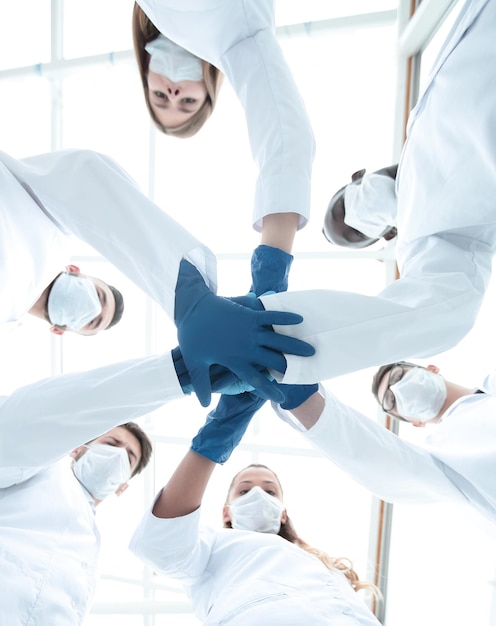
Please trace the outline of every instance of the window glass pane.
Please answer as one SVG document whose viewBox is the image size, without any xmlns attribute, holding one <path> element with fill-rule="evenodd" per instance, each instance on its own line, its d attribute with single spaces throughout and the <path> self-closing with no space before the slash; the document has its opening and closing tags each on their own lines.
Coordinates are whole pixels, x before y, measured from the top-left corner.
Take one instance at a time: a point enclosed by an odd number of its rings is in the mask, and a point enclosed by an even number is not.
<svg viewBox="0 0 496 626">
<path fill-rule="evenodd" d="M 133 0 L 85 0 L 85 2 L 79 2 L 75 0 L 65 0 L 63 5 L 64 27 L 64 57 L 69 58 L 99 54 L 132 48 L 131 18 L 132 14 Z"/>
<path fill-rule="evenodd" d="M 16 2 L 7 1 L 0 3 L 0 70 L 39 64 L 50 60 L 50 0 L 23 0 Z M 2 98 L 2 106 L 5 99 Z"/>
</svg>

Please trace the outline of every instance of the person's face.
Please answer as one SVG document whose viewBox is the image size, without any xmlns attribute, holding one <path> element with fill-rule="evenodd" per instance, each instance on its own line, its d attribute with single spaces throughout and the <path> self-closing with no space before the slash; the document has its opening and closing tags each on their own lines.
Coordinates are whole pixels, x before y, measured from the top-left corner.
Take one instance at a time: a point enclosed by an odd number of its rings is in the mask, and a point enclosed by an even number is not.
<svg viewBox="0 0 496 626">
<path fill-rule="evenodd" d="M 386 413 L 393 415 L 411 423 L 417 427 L 424 427 L 426 423 L 434 423 L 440 420 L 437 416 L 426 422 L 402 415 L 397 408 L 393 390 L 390 387 L 401 380 L 407 372 L 418 366 L 414 365 L 402 365 L 394 365 L 382 378 L 379 384 L 377 392 L 378 402 Z M 439 374 L 439 368 L 433 365 L 428 365 L 425 369 L 435 374 Z"/>
<path fill-rule="evenodd" d="M 161 75 L 149 70 L 148 75 L 148 94 L 151 107 L 158 121 L 166 128 L 172 129 L 183 125 L 201 108 L 207 96 L 207 90 L 204 81 L 182 81 L 176 83 Z"/>
<path fill-rule="evenodd" d="M 277 498 L 282 502 L 283 498 L 282 489 L 277 479 L 273 473 L 266 468 L 254 468 L 247 468 L 238 474 L 230 490 L 226 505 L 230 504 L 233 500 L 249 492 L 253 487 L 258 486 L 270 495 Z M 223 513 L 223 522 L 231 521 L 231 514 L 228 506 L 224 506 Z M 287 514 L 285 510 L 281 517 L 281 524 L 286 522 Z"/>
<path fill-rule="evenodd" d="M 125 428 L 121 427 L 117 427 L 112 429 L 103 435 L 93 440 L 87 444 L 80 446 L 71 452 L 70 456 L 76 461 L 84 455 L 93 444 L 100 444 L 122 448 L 126 450 L 130 466 L 131 476 L 140 462 L 142 453 L 141 446 L 138 439 L 129 431 Z M 128 482 L 123 482 L 115 492 L 118 497 L 128 488 Z"/>
<path fill-rule="evenodd" d="M 94 335 L 103 330 L 107 329 L 113 319 L 115 311 L 115 299 L 111 290 L 107 284 L 100 279 L 82 274 L 77 266 L 69 265 L 65 268 L 69 274 L 89 279 L 94 283 L 102 309 L 99 315 L 80 329 L 71 331 L 84 336 L 89 336 Z M 62 335 L 66 329 L 57 326 L 53 326 L 49 329 L 55 334 Z"/>
<path fill-rule="evenodd" d="M 332 244 L 355 249 L 367 247 L 378 241 L 378 239 L 371 238 L 345 223 L 344 187 L 333 196 L 329 204 L 325 215 L 323 229 L 322 231 L 326 239 Z"/>
<path fill-rule="evenodd" d="M 116 427 L 91 442 L 109 445 L 125 449 L 128 455 L 131 471 L 131 475 L 138 465 L 141 459 L 141 446 L 137 437 L 125 428 L 121 427 Z"/>
</svg>

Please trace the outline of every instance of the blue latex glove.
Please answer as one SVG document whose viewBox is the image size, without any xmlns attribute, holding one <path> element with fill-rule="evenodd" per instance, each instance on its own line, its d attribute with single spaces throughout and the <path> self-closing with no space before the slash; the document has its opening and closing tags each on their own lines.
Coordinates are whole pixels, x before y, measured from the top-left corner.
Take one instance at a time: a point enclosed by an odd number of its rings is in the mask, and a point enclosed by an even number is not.
<svg viewBox="0 0 496 626">
<path fill-rule="evenodd" d="M 316 352 L 309 343 L 274 332 L 272 325 L 288 325 L 301 323 L 303 317 L 292 313 L 258 310 L 254 310 L 217 296 L 210 291 L 197 269 L 184 259 L 181 263 L 176 289 L 175 314 L 179 343 L 186 367 L 190 374 L 193 387 L 201 404 L 206 407 L 210 403 L 211 391 L 209 369 L 212 364 L 222 365 L 233 372 L 237 378 L 253 386 L 261 396 L 279 403 L 285 400 L 275 381 L 268 380 L 262 372 L 271 369 L 283 373 L 286 368 L 286 360 L 283 353 L 294 354 L 300 356 L 311 356 Z"/>
<path fill-rule="evenodd" d="M 228 395 L 236 395 L 255 389 L 251 385 L 239 380 L 232 372 L 221 366 L 217 365 L 210 366 L 210 380 L 212 392 Z M 194 391 L 190 376 L 185 364 L 180 348 L 176 347 L 171 352 L 176 373 L 182 389 L 185 394 L 189 394 Z"/>
<path fill-rule="evenodd" d="M 265 245 L 259 245 L 253 252 L 251 260 L 252 285 L 250 291 L 259 296 L 268 291 L 280 292 L 287 291 L 288 285 L 288 275 L 293 260 L 293 256 L 278 248 Z"/>
<path fill-rule="evenodd" d="M 217 407 L 209 413 L 206 422 L 192 441 L 191 450 L 219 464 L 225 463 L 241 440 L 253 416 L 262 406 L 266 400 L 251 393 L 247 392 L 236 396 L 221 396 Z"/>
<path fill-rule="evenodd" d="M 294 384 L 290 385 L 286 384 L 280 384 L 279 386 L 285 397 L 284 401 L 279 404 L 284 409 L 290 410 L 299 406 L 304 402 L 318 390 L 318 383 L 313 384 L 308 384 L 298 385 Z"/>
</svg>

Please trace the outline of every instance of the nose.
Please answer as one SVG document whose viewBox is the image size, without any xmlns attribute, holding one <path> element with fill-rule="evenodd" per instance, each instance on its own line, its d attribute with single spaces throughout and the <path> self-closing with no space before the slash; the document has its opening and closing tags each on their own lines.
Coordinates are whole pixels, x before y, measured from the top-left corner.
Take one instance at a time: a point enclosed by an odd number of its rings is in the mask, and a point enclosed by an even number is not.
<svg viewBox="0 0 496 626">
<path fill-rule="evenodd" d="M 167 95 L 169 99 L 169 100 L 173 101 L 179 98 L 181 94 L 181 92 L 180 88 L 177 84 L 173 83 L 169 83 L 167 87 Z"/>
</svg>

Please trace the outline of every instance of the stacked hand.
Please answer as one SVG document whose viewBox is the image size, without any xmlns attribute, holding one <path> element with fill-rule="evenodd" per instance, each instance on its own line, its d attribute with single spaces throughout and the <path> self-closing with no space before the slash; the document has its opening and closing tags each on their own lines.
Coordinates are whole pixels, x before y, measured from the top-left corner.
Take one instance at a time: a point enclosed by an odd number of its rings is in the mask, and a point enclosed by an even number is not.
<svg viewBox="0 0 496 626">
<path fill-rule="evenodd" d="M 255 298 L 257 310 L 239 304 L 228 299 L 217 296 L 210 291 L 197 269 L 184 259 L 181 263 L 176 289 L 175 316 L 180 348 L 195 391 L 202 405 L 207 407 L 210 402 L 211 388 L 209 369 L 214 363 L 230 370 L 239 379 L 254 387 L 263 398 L 281 402 L 285 399 L 276 382 L 268 379 L 263 372 L 269 369 L 284 373 L 286 366 L 285 353 L 311 357 L 315 351 L 312 346 L 300 340 L 276 333 L 271 325 L 288 325 L 301 323 L 302 317 L 297 314 L 273 311 L 264 311 L 261 303 Z"/>
</svg>

